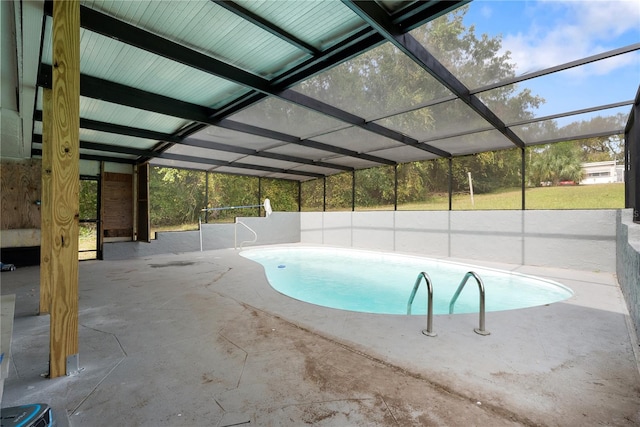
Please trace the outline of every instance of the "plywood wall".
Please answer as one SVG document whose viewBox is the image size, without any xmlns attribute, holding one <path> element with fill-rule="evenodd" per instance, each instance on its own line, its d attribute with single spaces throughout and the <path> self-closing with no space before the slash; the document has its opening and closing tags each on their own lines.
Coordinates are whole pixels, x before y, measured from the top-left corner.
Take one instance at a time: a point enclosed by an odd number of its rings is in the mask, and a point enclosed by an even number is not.
<svg viewBox="0 0 640 427">
<path fill-rule="evenodd" d="M 41 161 L 37 159 L 14 161 L 3 160 L 0 164 L 0 192 L 1 198 L 0 229 L 4 230 L 15 229 L 39 229 L 41 221 L 40 216 L 40 206 L 35 203 L 41 198 Z"/>
<path fill-rule="evenodd" d="M 102 177 L 102 225 L 104 237 L 133 237 L 133 183 L 131 174 L 113 173 L 105 172 Z"/>
</svg>

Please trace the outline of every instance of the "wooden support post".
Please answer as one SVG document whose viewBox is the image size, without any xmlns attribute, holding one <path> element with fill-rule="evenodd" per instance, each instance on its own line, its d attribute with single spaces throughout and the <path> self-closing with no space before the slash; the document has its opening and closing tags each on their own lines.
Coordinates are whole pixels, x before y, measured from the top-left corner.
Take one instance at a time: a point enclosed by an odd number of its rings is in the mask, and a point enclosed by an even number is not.
<svg viewBox="0 0 640 427">
<path fill-rule="evenodd" d="M 51 89 L 43 88 L 43 130 L 42 153 L 42 183 L 41 206 L 41 238 L 40 281 L 40 289 L 39 312 L 41 315 L 50 313 L 51 299 L 51 266 L 52 246 L 51 239 L 52 235 L 51 230 L 52 215 L 51 202 L 51 181 L 52 133 L 52 96 Z"/>
<path fill-rule="evenodd" d="M 78 346 L 78 256 L 79 194 L 79 100 L 80 78 L 79 44 L 80 22 L 80 3 L 76 0 L 54 0 L 53 5 L 53 36 L 52 41 L 53 55 L 52 97 L 54 106 L 52 114 L 53 153 L 52 157 L 51 196 L 53 214 L 51 228 L 52 238 L 51 283 L 52 287 L 50 333 L 50 379 L 70 373 L 66 367 L 70 359 L 77 362 Z"/>
</svg>

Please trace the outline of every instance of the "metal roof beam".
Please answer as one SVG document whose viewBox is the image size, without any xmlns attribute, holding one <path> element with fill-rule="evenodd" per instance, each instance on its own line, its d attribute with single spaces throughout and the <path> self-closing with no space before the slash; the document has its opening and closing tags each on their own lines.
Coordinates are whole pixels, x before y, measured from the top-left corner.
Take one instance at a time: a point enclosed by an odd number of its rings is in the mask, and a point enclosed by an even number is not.
<svg viewBox="0 0 640 427">
<path fill-rule="evenodd" d="M 381 116 L 376 117 L 370 120 L 373 122 L 391 117 L 398 115 L 403 114 L 434 106 L 459 99 L 454 95 L 450 95 L 440 98 L 431 100 L 414 105 L 409 108 L 404 108 L 390 111 Z"/>
<path fill-rule="evenodd" d="M 160 36 L 97 11 L 85 6 L 81 6 L 81 27 L 128 44 L 200 70 L 257 90 L 267 90 L 270 83 L 266 79 L 238 68 Z"/>
<path fill-rule="evenodd" d="M 640 43 L 636 43 L 627 46 L 597 54 L 587 57 L 537 71 L 517 76 L 471 90 L 470 93 L 475 94 L 506 86 L 528 80 L 588 64 L 617 56 L 626 54 L 635 51 L 640 50 Z"/>
<path fill-rule="evenodd" d="M 185 119 L 218 126 L 225 127 L 218 121 L 209 117 L 212 110 L 205 107 L 176 100 L 112 82 L 81 74 L 81 83 L 80 90 L 82 96 L 113 102 L 148 111 L 180 117 Z M 264 136 L 281 141 L 318 148 L 322 150 L 353 157 L 362 158 L 382 164 L 395 164 L 395 162 L 385 159 L 358 153 L 354 151 L 342 149 L 331 145 L 305 140 L 289 135 L 252 126 L 248 126 L 249 131 L 240 131 L 250 134 Z M 51 87 L 51 65 L 42 64 L 37 84 L 44 87 Z M 242 128 L 237 126 L 235 130 Z"/>
<path fill-rule="evenodd" d="M 425 140 L 425 142 L 433 142 L 440 141 L 448 139 L 453 138 L 469 135 L 490 131 L 494 130 L 494 128 L 487 126 L 487 127 L 476 129 L 464 131 L 443 135 L 438 136 L 434 138 L 430 138 Z"/>
<path fill-rule="evenodd" d="M 391 17 L 376 2 L 362 1 L 342 0 L 344 4 L 352 10 L 416 63 L 456 95 L 471 108 L 510 140 L 516 146 L 523 148 L 526 144 L 512 131 L 476 96 L 471 94 L 468 88 L 459 80 L 425 48 L 408 33 L 404 33 L 402 28 L 392 22 Z"/>
<path fill-rule="evenodd" d="M 314 75 L 348 59 L 384 41 L 383 37 L 371 29 L 366 28 L 349 37 L 342 42 L 327 49 L 320 54 L 287 71 L 270 82 L 273 87 L 288 88 Z M 212 118 L 223 119 L 266 98 L 268 94 L 255 90 L 230 102 L 225 106 L 216 110 Z M 200 124 L 194 124 L 176 133 L 185 137 L 202 129 L 207 126 Z"/>
<path fill-rule="evenodd" d="M 175 143 L 179 143 L 181 139 L 173 135 L 154 131 L 109 123 L 92 120 L 84 118 L 80 118 L 80 128 L 98 131 L 108 133 L 128 136 L 145 139 Z M 36 110 L 34 114 L 34 121 L 42 121 L 42 110 Z"/>
<path fill-rule="evenodd" d="M 633 105 L 634 100 L 629 100 L 620 102 L 602 105 L 595 107 L 588 108 L 577 110 L 569 111 L 552 115 L 542 116 L 530 119 L 513 122 L 509 123 L 508 126 L 511 127 L 539 122 L 581 114 L 599 111 L 614 108 L 616 108 Z"/>
<path fill-rule="evenodd" d="M 80 141 L 80 148 L 90 150 L 117 153 L 149 158 L 157 158 L 218 166 L 222 166 L 253 170 L 258 170 L 267 172 L 299 175 L 317 178 L 323 177 L 326 175 L 302 171 L 293 171 L 285 169 L 237 162 L 231 162 L 219 160 L 178 154 L 166 153 L 158 153 L 150 150 L 146 150 L 129 147 L 104 144 L 85 141 Z M 34 134 L 33 142 L 42 142 L 42 135 Z M 135 160 L 130 160 L 129 163 L 135 163 Z"/>
<path fill-rule="evenodd" d="M 426 144 L 422 144 L 417 140 L 394 130 L 384 127 L 376 123 L 366 121 L 362 118 L 310 97 L 295 91 L 288 89 L 280 93 L 280 97 L 298 105 L 303 106 L 358 127 L 371 132 L 402 143 L 431 153 L 441 157 L 451 157 L 451 153 Z"/>
<path fill-rule="evenodd" d="M 80 118 L 80 128 L 87 129 L 139 138 L 169 142 L 176 144 L 206 148 L 219 151 L 230 152 L 260 157 L 312 165 L 333 169 L 348 171 L 355 170 L 351 167 L 294 156 L 266 152 L 215 142 L 192 139 L 182 139 L 173 135 L 142 129 L 85 119 Z M 34 120 L 42 121 L 42 110 L 37 110 L 34 115 Z M 155 157 L 162 152 L 153 150 L 149 153 L 157 153 L 152 157 Z"/>
<path fill-rule="evenodd" d="M 296 175 L 307 176 L 315 178 L 320 178 L 326 175 L 302 171 L 294 171 L 286 169 L 264 166 L 254 165 L 237 162 L 227 162 L 214 159 L 207 159 L 198 157 L 166 153 L 162 153 L 158 158 L 196 163 L 207 164 L 219 166 L 231 167 L 241 169 L 265 171 L 266 172 L 289 174 Z"/>
<path fill-rule="evenodd" d="M 280 76 L 271 81 L 272 85 L 276 85 L 282 88 L 288 88 L 314 75 L 361 54 L 361 53 L 374 47 L 386 41 L 382 36 L 370 28 L 367 27 L 351 35 L 341 42 L 334 45 L 324 50 L 321 54 L 307 60 L 287 71 Z"/>
<path fill-rule="evenodd" d="M 557 114 L 545 116 L 509 123 L 507 126 L 511 127 L 534 123 L 581 114 L 625 106 L 633 104 L 632 100 L 609 104 Z M 486 127 L 465 131 L 442 135 L 435 138 L 426 139 L 424 142 L 431 142 L 443 140 L 455 137 L 465 136 L 471 134 L 484 132 L 495 129 L 492 127 Z M 564 141 L 567 137 L 564 137 L 547 140 L 553 142 Z M 601 136 L 602 132 L 593 134 L 595 136 Z M 605 136 L 611 132 L 608 131 L 604 131 Z M 531 144 L 524 142 L 529 146 Z M 617 134 L 615 130 L 613 134 Z"/>
<path fill-rule="evenodd" d="M 229 129 L 264 137 L 291 143 L 347 156 L 359 158 L 377 163 L 391 165 L 396 165 L 394 161 L 363 153 L 359 153 L 354 151 L 309 139 L 303 139 L 290 135 L 234 121 L 225 118 L 216 125 L 218 126 Z"/>
<path fill-rule="evenodd" d="M 532 142 L 526 145 L 530 147 L 569 141 L 577 141 L 585 139 L 593 138 L 606 137 L 617 135 L 624 135 L 625 130 L 623 129 L 589 133 L 568 137 L 564 137 L 549 139 L 541 141 Z"/>
<path fill-rule="evenodd" d="M 151 33 L 83 6 L 81 10 L 81 24 L 83 28 L 99 33 L 156 54 L 229 80 L 258 91 L 290 101 L 338 119 L 352 123 L 367 130 L 432 153 L 444 157 L 450 157 L 450 153 L 418 142 L 399 133 L 375 124 L 367 124 L 364 120 L 337 108 L 306 97 L 298 97 L 296 92 L 288 90 L 281 92 L 267 80 Z M 352 56 L 361 53 L 360 49 L 343 51 Z M 216 117 L 216 112 L 212 109 L 208 117 Z M 195 121 L 206 122 L 208 120 L 189 118 Z M 323 69 L 328 67 L 325 62 Z"/>
<path fill-rule="evenodd" d="M 263 93 L 278 97 L 355 125 L 372 132 L 442 157 L 450 157 L 450 153 L 419 142 L 400 133 L 376 124 L 366 122 L 362 119 L 337 108 L 298 94 L 290 89 L 281 92 L 265 79 L 188 48 L 87 7 L 83 6 L 81 10 L 81 26 L 87 29 L 131 45 L 237 83 Z M 219 117 L 215 110 L 147 92 L 88 76 L 81 76 L 82 95 L 131 106 L 204 123 L 211 123 L 211 117 Z M 351 48 L 339 51 L 352 57 L 363 50 L 355 41 Z M 42 64 L 39 79 L 50 74 L 50 68 Z M 323 70 L 338 62 L 321 63 Z M 332 58 L 336 61 L 345 60 L 340 56 Z M 371 46 L 372 40 L 366 40 L 366 45 Z M 363 37 L 365 33 L 359 33 L 358 37 Z M 45 87 L 45 82 L 39 83 Z"/>
<path fill-rule="evenodd" d="M 187 138 L 178 143 L 184 145 L 210 149 L 213 150 L 243 154 L 249 156 L 253 156 L 310 165 L 332 169 L 347 171 L 353 171 L 354 168 L 346 166 L 294 156 L 255 150 L 248 148 L 209 141 L 190 138 Z"/>
<path fill-rule="evenodd" d="M 194 121 L 208 122 L 213 110 L 202 106 L 178 100 L 109 81 L 81 74 L 80 79 L 80 96 L 85 96 L 135 108 L 181 118 Z M 38 79 L 38 85 L 47 88 L 51 88 L 52 66 L 47 64 L 41 64 Z"/>
<path fill-rule="evenodd" d="M 80 153 L 79 155 L 80 159 L 84 160 L 88 160 L 104 162 L 119 163 L 130 164 L 134 164 L 137 162 L 133 159 L 128 159 L 116 157 L 102 156 L 86 154 Z M 40 149 L 32 148 L 31 153 L 32 156 L 42 156 L 42 150 Z"/>
<path fill-rule="evenodd" d="M 120 146 L 98 143 L 84 141 L 80 141 L 80 148 L 83 149 L 91 149 L 89 150 L 108 152 L 123 154 L 137 156 L 142 156 L 155 157 L 159 153 L 154 153 L 153 151 L 124 146 Z M 38 134 L 33 134 L 33 143 L 42 143 L 42 135 Z"/>
<path fill-rule="evenodd" d="M 471 0 L 456 1 L 444 0 L 446 1 L 426 0 L 416 1 L 405 8 L 391 14 L 391 19 L 394 24 L 401 26 L 404 32 L 410 31 L 422 25 L 427 22 L 451 11 L 470 2 Z M 428 16 L 424 17 L 427 12 Z"/>
<path fill-rule="evenodd" d="M 247 9 L 232 1 L 224 0 L 211 0 L 217 5 L 222 7 L 257 26 L 294 46 L 310 55 L 315 55 L 319 53 L 319 50 L 314 47 L 263 18 Z"/>
<path fill-rule="evenodd" d="M 270 81 L 273 87 L 288 88 L 310 77 L 350 58 L 384 41 L 384 38 L 370 28 L 366 28 L 349 37 L 344 41 L 333 46 Z M 221 119 L 229 116 L 260 101 L 269 95 L 262 92 L 253 91 L 232 101 L 216 111 L 214 118 Z M 180 135 L 187 136 L 200 130 L 206 126 L 195 124 Z"/>
</svg>

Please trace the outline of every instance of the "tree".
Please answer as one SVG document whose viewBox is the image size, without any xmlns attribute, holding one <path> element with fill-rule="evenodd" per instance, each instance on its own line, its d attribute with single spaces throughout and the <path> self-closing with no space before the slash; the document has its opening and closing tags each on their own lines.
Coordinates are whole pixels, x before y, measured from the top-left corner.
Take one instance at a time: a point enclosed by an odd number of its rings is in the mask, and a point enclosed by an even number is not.
<svg viewBox="0 0 640 427">
<path fill-rule="evenodd" d="M 254 177 L 215 173 L 209 173 L 209 188 L 207 206 L 209 208 L 215 208 L 235 206 L 242 206 L 257 205 L 261 203 L 259 199 L 259 177 Z M 257 216 L 260 211 L 258 208 L 246 208 L 242 209 L 222 210 L 208 212 L 207 220 L 232 220 L 238 216 Z"/>
<path fill-rule="evenodd" d="M 315 179 L 307 181 L 301 183 L 301 211 L 323 211 L 324 193 L 324 179 Z"/>
<path fill-rule="evenodd" d="M 614 160 L 624 163 L 624 141 L 620 135 L 594 137 L 545 145 L 529 149 L 528 177 L 531 185 L 539 186 L 548 181 L 554 185 L 563 180 L 579 183 L 583 178 L 581 163 Z M 625 115 L 620 113 L 610 117 L 594 116 L 589 119 L 571 123 L 560 128 L 555 120 L 529 126 L 525 131 L 530 140 L 552 140 L 561 138 L 565 135 L 588 134 L 593 133 L 601 129 L 624 128 L 625 124 Z"/>
<path fill-rule="evenodd" d="M 352 206 L 352 174 L 349 172 L 345 172 L 326 177 L 326 210 L 351 210 Z"/>
<path fill-rule="evenodd" d="M 97 200 L 98 190 L 97 186 L 98 182 L 97 180 L 89 180 L 84 179 L 80 180 L 79 195 L 79 219 L 94 219 L 98 218 L 97 207 Z"/>
<path fill-rule="evenodd" d="M 161 167 L 152 167 L 150 177 L 150 197 L 151 223 L 155 226 L 167 226 L 197 223 L 199 219 L 218 220 L 225 221 L 240 216 L 257 216 L 261 214 L 261 208 L 256 207 L 269 197 L 274 211 L 298 211 L 298 182 L 287 180 L 263 178 L 225 174 Z M 257 206 L 250 208 L 233 209 L 212 211 L 205 215 L 201 212 L 203 208 L 237 207 L 239 206 Z M 207 192 L 207 174 L 209 187 Z"/>
<path fill-rule="evenodd" d="M 420 140 L 428 141 L 459 130 L 471 130 L 487 125 L 478 115 L 460 101 L 450 101 L 419 109 L 420 104 L 448 96 L 449 92 L 424 70 L 391 44 L 386 43 L 347 62 L 300 84 L 296 90 L 370 120 L 375 120 L 382 125 L 403 132 Z M 469 7 L 463 7 L 412 31 L 412 36 L 421 43 L 459 79 L 469 87 L 473 88 L 515 76 L 515 66 L 511 61 L 510 52 L 501 53 L 502 37 L 477 36 L 473 25 L 466 28 L 463 21 Z M 471 171 L 477 186 L 476 192 L 487 192 L 520 184 L 520 153 L 517 149 L 492 153 L 484 153 L 454 161 L 454 191 L 465 191 L 462 184 L 467 182 L 467 172 Z M 534 117 L 533 111 L 545 100 L 532 94 L 528 89 L 520 90 L 517 85 L 509 85 L 480 94 L 483 100 L 500 116 L 507 116 L 511 120 L 525 120 Z M 398 172 L 404 187 L 398 190 L 398 202 L 403 203 L 423 199 L 429 188 L 437 188 L 439 192 L 448 188 L 448 178 L 434 186 L 430 174 L 435 170 L 447 170 L 441 165 L 434 169 L 421 162 L 414 165 L 401 165 Z M 372 171 L 357 173 L 364 178 L 356 180 L 357 206 L 368 206 L 368 198 L 381 202 L 387 200 L 393 189 L 393 181 L 384 173 Z M 354 143 L 353 148 L 362 152 L 361 145 L 368 144 L 374 149 L 377 137 L 365 131 L 348 135 Z M 479 148 L 483 146 L 481 139 L 491 135 L 473 135 Z M 390 112 L 408 109 L 417 108 L 409 112 L 382 117 Z"/>
<path fill-rule="evenodd" d="M 624 129 L 626 116 L 619 112 L 616 116 L 595 116 L 587 120 L 577 121 L 564 126 L 559 126 L 557 120 L 549 120 L 538 123 L 534 123 L 521 127 L 518 131 L 524 136 L 527 141 L 540 141 L 557 140 L 568 135 L 586 135 L 596 133 L 603 129 Z M 582 162 L 588 162 L 612 160 L 624 161 L 624 142 L 621 135 L 611 135 L 586 138 L 575 140 L 575 144 L 580 145 L 580 158 Z"/>
<path fill-rule="evenodd" d="M 614 136 L 600 137 L 596 137 L 580 140 L 582 148 L 583 154 L 582 158 L 584 162 L 593 162 L 615 160 L 620 163 L 624 163 L 624 142 L 621 135 L 612 135 Z"/>
<path fill-rule="evenodd" d="M 389 206 L 394 204 L 395 192 L 395 187 L 394 166 L 380 166 L 356 171 L 355 176 L 356 183 L 355 202 L 357 207 Z"/>
<path fill-rule="evenodd" d="M 262 178 L 261 183 L 261 199 L 269 198 L 273 209 L 282 212 L 298 212 L 298 182 L 289 180 L 266 178 Z"/>
<path fill-rule="evenodd" d="M 448 193 L 449 181 L 449 169 L 448 160 L 444 159 L 436 159 L 402 164 L 398 166 L 398 204 L 422 202 L 427 202 L 434 198 Z"/>
<path fill-rule="evenodd" d="M 581 152 L 580 147 L 571 141 L 550 144 L 534 150 L 529 168 L 529 179 L 534 186 L 540 186 L 548 182 L 553 185 L 557 185 L 562 181 L 572 181 L 578 184 L 583 178 L 583 171 L 581 165 Z"/>
<path fill-rule="evenodd" d="M 292 89 L 361 117 L 428 143 L 453 132 L 483 128 L 487 123 L 461 101 L 455 100 L 424 106 L 431 101 L 446 99 L 451 93 L 426 71 L 390 43 L 384 43 L 367 52 L 301 83 Z M 467 5 L 413 30 L 410 34 L 428 50 L 470 89 L 514 77 L 516 68 L 509 52 L 502 52 L 502 38 L 476 34 L 475 26 L 465 26 L 464 19 L 468 9 Z M 354 151 L 368 153 L 389 145 L 389 139 L 356 127 L 350 127 L 341 121 L 279 99 L 271 98 L 237 114 L 233 119 L 329 144 L 341 139 L 346 140 Z M 520 183 L 520 151 L 516 149 L 457 158 L 453 162 L 453 191 L 468 191 L 467 173 L 472 171 L 475 192 L 489 192 L 501 188 L 516 186 Z M 397 198 L 400 203 L 424 200 L 434 193 L 446 191 L 449 185 L 448 160 L 433 162 L 419 162 L 398 166 L 398 179 L 404 184 L 398 190 Z M 516 85 L 503 86 L 478 95 L 499 117 L 508 117 L 507 121 L 532 119 L 534 110 L 545 100 Z M 395 196 L 394 168 L 381 167 L 356 171 L 356 206 L 363 207 L 392 204 Z M 349 209 L 352 203 L 352 181 L 350 172 L 328 177 L 326 198 L 328 209 Z M 262 197 L 276 190 L 277 210 L 297 210 L 297 188 L 268 184 Z M 223 200 L 217 195 L 226 192 L 237 194 L 232 200 L 243 200 L 236 186 L 219 180 L 211 196 L 218 204 Z M 479 152 L 492 138 L 488 132 L 472 136 Z M 314 206 L 319 204 L 320 186 L 313 184 Z M 531 129 L 541 133 L 540 126 L 532 125 Z M 246 188 L 244 194 L 255 194 Z M 303 185 L 303 195 L 309 186 Z"/>
<path fill-rule="evenodd" d="M 521 182 L 521 153 L 519 149 L 511 149 L 505 150 L 479 153 L 474 155 L 455 158 L 453 162 L 452 172 L 453 176 L 453 192 L 469 192 L 468 177 L 468 173 L 471 172 L 473 181 L 474 192 L 479 194 L 484 193 L 489 193 L 499 189 L 506 189 L 520 186 Z"/>
<path fill-rule="evenodd" d="M 151 224 L 155 226 L 180 225 L 181 224 L 196 223 L 200 214 L 200 210 L 206 206 L 205 172 L 191 170 L 160 167 L 152 167 L 150 171 L 150 216 Z"/>
</svg>

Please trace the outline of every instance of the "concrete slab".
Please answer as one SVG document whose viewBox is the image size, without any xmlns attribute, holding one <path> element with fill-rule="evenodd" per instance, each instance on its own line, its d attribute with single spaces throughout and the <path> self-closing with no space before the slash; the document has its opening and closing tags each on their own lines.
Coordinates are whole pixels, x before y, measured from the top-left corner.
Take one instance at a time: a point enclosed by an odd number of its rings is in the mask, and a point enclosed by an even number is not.
<svg viewBox="0 0 640 427">
<path fill-rule="evenodd" d="M 487 313 L 486 327 L 492 334 L 484 338 L 472 332 L 478 321 L 477 314 L 434 316 L 435 338 L 422 336 L 426 316 L 399 316 L 346 312 L 296 301 L 271 289 L 260 266 L 229 249 L 198 253 L 156 256 L 122 261 L 89 261 L 80 263 L 80 375 L 49 380 L 40 375 L 48 370 L 48 316 L 38 316 L 38 267 L 23 268 L 2 277 L 2 294 L 16 294 L 16 312 L 10 373 L 5 385 L 3 407 L 41 401 L 69 414 L 70 425 L 229 426 L 233 425 L 290 426 L 309 424 L 322 426 L 491 425 L 640 425 L 640 376 L 628 327 L 626 308 L 612 274 L 499 264 L 505 269 L 550 278 L 571 287 L 576 295 L 565 302 L 521 310 Z"/>
<path fill-rule="evenodd" d="M 4 380 L 8 377 L 11 352 L 11 341 L 13 330 L 13 323 L 15 307 L 15 295 L 12 294 L 8 295 L 4 295 L 0 297 L 0 401 L 2 401 L 4 386 Z"/>
</svg>

